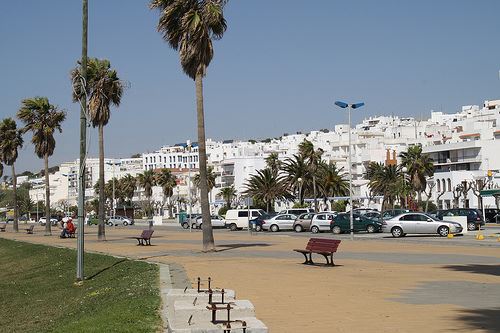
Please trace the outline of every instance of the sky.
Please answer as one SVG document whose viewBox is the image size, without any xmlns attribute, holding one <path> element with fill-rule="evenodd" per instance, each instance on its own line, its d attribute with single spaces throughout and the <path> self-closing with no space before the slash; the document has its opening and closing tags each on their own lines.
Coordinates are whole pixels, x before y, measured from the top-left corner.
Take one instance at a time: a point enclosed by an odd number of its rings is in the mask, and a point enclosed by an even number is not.
<svg viewBox="0 0 500 333">
<path fill-rule="evenodd" d="M 430 0 L 353 0 L 347 1 L 325 0 L 230 0 L 224 10 L 228 28 L 222 40 L 214 42 L 215 54 L 204 82 L 204 94 L 207 137 L 215 139 L 262 139 L 300 131 L 330 128 L 347 121 L 347 114 L 334 106 L 333 101 L 365 102 L 366 106 L 353 113 L 353 123 L 370 116 L 389 115 L 428 117 L 431 110 L 456 113 L 462 105 L 481 104 L 486 100 L 500 98 L 500 45 L 498 41 L 500 29 L 500 1 Z M 89 56 L 109 59 L 121 78 L 127 85 L 120 107 L 112 110 L 111 120 L 104 130 L 106 157 L 128 157 L 132 154 L 157 150 L 164 145 L 196 140 L 195 83 L 182 72 L 177 52 L 167 46 L 156 29 L 159 13 L 148 8 L 148 0 L 89 0 Z M 0 11 L 0 118 L 15 116 L 23 98 L 46 95 L 51 103 L 68 112 L 62 134 L 56 134 L 57 145 L 50 166 L 77 159 L 79 155 L 79 105 L 72 102 L 69 73 L 81 56 L 81 0 L 25 0 L 3 2 Z M 34 153 L 31 135 L 27 134 L 17 164 L 17 171 L 43 169 L 43 163 Z M 97 157 L 97 132 L 89 128 L 89 156 Z"/>
</svg>

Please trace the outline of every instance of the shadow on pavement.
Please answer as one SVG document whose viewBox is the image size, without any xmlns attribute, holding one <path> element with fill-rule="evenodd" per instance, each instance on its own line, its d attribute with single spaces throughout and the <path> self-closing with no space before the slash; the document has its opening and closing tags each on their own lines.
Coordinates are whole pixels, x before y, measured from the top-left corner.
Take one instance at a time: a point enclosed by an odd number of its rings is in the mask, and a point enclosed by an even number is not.
<svg viewBox="0 0 500 333">
<path fill-rule="evenodd" d="M 89 276 L 84 279 L 86 280 L 91 280 L 102 273 L 114 267 L 115 266 L 128 260 L 129 259 L 123 259 L 121 260 L 120 260 L 107 267 L 104 268 Z"/>
<path fill-rule="evenodd" d="M 218 248 L 216 252 L 221 252 L 236 249 L 240 248 L 259 247 L 264 247 L 271 246 L 271 244 L 265 243 L 255 243 L 243 244 L 239 243 L 241 244 L 225 244 L 216 246 L 218 247 Z M 222 248 L 224 249 L 219 249 Z"/>
<path fill-rule="evenodd" d="M 470 264 L 466 265 L 451 265 L 443 266 L 444 270 L 445 269 L 457 271 L 474 273 L 481 274 L 487 274 L 496 276 L 500 276 L 500 265 L 489 265 L 473 264 Z"/>
<path fill-rule="evenodd" d="M 480 329 L 485 332 L 500 332 L 500 308 L 494 308 L 490 309 L 474 309 L 460 310 L 458 316 L 457 320 L 464 322 L 470 329 L 476 330 Z"/>
</svg>

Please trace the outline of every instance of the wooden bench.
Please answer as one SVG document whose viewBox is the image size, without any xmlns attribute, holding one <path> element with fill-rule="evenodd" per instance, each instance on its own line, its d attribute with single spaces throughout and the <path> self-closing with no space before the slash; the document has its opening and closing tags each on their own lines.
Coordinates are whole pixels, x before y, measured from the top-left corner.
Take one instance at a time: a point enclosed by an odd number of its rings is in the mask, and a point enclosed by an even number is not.
<svg viewBox="0 0 500 333">
<path fill-rule="evenodd" d="M 24 229 L 27 233 L 28 234 L 33 234 L 34 225 L 32 225 L 28 228 Z"/>
<path fill-rule="evenodd" d="M 145 231 L 144 229 L 139 237 L 135 237 L 136 240 L 137 238 L 138 244 L 139 245 L 151 245 L 150 240 L 154 231 L 155 230 L 151 230 L 147 229 Z"/>
<path fill-rule="evenodd" d="M 312 259 L 312 253 L 316 253 L 324 256 L 326 260 L 326 266 L 335 266 L 333 259 L 333 254 L 337 251 L 338 247 L 341 242 L 340 240 L 327 239 L 321 238 L 310 238 L 305 250 L 299 249 L 294 249 L 294 251 L 298 252 L 303 254 L 305 258 L 305 262 L 303 264 L 313 265 L 314 263 Z"/>
<path fill-rule="evenodd" d="M 1 226 L 0 224 L 0 232 L 5 232 L 6 230 L 6 224 L 2 224 Z"/>
</svg>

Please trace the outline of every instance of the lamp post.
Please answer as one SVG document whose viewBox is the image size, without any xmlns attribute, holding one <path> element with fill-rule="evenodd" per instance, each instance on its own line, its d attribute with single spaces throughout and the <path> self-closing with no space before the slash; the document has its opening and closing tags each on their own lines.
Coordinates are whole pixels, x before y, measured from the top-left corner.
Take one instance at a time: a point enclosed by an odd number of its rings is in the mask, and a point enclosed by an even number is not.
<svg viewBox="0 0 500 333">
<path fill-rule="evenodd" d="M 303 180 L 300 176 L 297 180 L 299 184 L 298 193 L 299 205 L 303 204 L 301 202 L 301 196 L 302 184 Z"/>
<path fill-rule="evenodd" d="M 363 102 L 353 104 L 349 104 L 341 101 L 336 101 L 334 104 L 343 109 L 348 108 L 348 114 L 349 128 L 348 139 L 349 143 L 348 150 L 348 154 L 349 188 L 349 193 L 350 215 L 350 229 L 351 241 L 354 237 L 353 228 L 354 230 L 353 221 L 353 209 L 352 186 L 352 173 L 351 150 L 351 109 L 356 109 L 365 106 Z"/>
<path fill-rule="evenodd" d="M 114 220 L 114 218 L 116 214 L 116 210 L 115 205 L 116 201 L 115 196 L 115 166 L 117 165 L 121 165 L 121 162 L 117 162 L 113 161 L 114 162 L 106 162 L 106 164 L 112 166 L 112 216 Z"/>
<path fill-rule="evenodd" d="M 192 217 L 192 210 L 191 191 L 191 167 L 189 159 L 191 155 L 191 141 L 187 139 L 187 143 L 186 148 L 188 151 L 188 155 L 187 159 L 188 165 L 188 191 L 189 211 L 189 216 L 188 220 L 189 228 L 190 232 L 192 232 L 192 221 L 191 223 Z"/>
</svg>

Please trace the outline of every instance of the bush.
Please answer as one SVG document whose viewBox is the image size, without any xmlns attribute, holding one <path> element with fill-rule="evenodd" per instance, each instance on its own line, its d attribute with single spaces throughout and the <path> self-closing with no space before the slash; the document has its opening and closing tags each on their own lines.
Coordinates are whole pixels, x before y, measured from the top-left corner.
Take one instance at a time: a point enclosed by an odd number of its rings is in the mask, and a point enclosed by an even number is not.
<svg viewBox="0 0 500 333">
<path fill-rule="evenodd" d="M 304 203 L 303 204 L 297 203 L 293 203 L 295 204 L 291 207 L 294 208 L 308 208 L 309 206 L 308 204 Z"/>
<path fill-rule="evenodd" d="M 346 207 L 347 203 L 347 200 L 343 200 L 341 201 L 337 201 L 333 202 L 332 206 L 332 210 L 338 212 L 345 212 Z"/>
<path fill-rule="evenodd" d="M 218 215 L 225 216 L 227 212 L 230 209 L 226 206 L 223 206 L 223 207 L 219 209 L 218 214 Z"/>
</svg>

